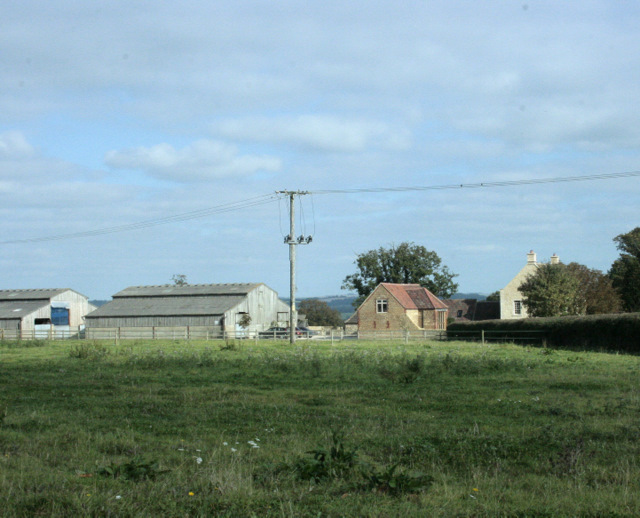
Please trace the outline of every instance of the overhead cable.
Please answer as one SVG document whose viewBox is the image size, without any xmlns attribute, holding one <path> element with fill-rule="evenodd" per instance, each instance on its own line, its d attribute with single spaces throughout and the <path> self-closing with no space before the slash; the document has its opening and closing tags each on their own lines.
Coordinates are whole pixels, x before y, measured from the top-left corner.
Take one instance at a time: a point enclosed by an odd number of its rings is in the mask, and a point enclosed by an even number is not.
<svg viewBox="0 0 640 518">
<path fill-rule="evenodd" d="M 23 243 L 31 243 L 62 240 L 95 236 L 141 229 L 177 222 L 185 221 L 217 214 L 244 209 L 272 202 L 280 198 L 278 194 L 269 194 L 238 201 L 169 216 L 136 222 L 134 223 L 79 232 L 33 238 L 29 238 L 1 241 L 0 245 Z"/>
<path fill-rule="evenodd" d="M 309 192 L 313 194 L 348 194 L 367 193 L 419 191 L 457 189 L 464 188 L 479 188 L 502 187 L 540 184 L 572 182 L 602 180 L 633 177 L 640 177 L 640 171 L 605 174 L 580 176 L 531 179 L 474 183 L 446 184 L 448 185 L 424 186 L 396 187 L 362 188 L 348 189 L 337 189 L 315 190 Z"/>
</svg>

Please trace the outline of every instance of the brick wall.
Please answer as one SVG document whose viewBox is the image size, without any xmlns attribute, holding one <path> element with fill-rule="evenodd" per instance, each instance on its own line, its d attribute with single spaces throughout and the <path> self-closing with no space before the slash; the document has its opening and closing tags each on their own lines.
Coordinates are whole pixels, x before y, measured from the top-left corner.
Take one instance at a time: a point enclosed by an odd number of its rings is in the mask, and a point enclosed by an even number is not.
<svg viewBox="0 0 640 518">
<path fill-rule="evenodd" d="M 359 331 L 397 331 L 406 329 L 411 330 L 417 330 L 420 328 L 407 315 L 405 310 L 395 298 L 383 286 L 379 286 L 369 297 L 358 310 Z M 377 301 L 384 298 L 388 303 L 386 313 L 377 313 Z"/>
</svg>

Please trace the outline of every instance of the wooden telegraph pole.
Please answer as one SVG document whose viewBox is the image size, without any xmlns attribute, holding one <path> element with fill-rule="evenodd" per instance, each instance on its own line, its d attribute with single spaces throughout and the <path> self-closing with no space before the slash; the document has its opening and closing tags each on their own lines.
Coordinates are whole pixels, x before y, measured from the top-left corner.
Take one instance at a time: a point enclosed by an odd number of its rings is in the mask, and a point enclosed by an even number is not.
<svg viewBox="0 0 640 518">
<path fill-rule="evenodd" d="M 295 236 L 295 196 L 300 196 L 310 194 L 306 191 L 284 191 L 276 191 L 277 194 L 283 194 L 289 197 L 290 227 L 289 235 L 285 236 L 284 243 L 289 245 L 290 275 L 290 318 L 289 323 L 290 339 L 290 343 L 294 345 L 296 338 L 297 316 L 295 301 L 295 274 L 296 252 L 296 245 L 309 244 L 312 240 L 311 236 L 306 236 L 300 235 L 297 239 Z"/>
</svg>

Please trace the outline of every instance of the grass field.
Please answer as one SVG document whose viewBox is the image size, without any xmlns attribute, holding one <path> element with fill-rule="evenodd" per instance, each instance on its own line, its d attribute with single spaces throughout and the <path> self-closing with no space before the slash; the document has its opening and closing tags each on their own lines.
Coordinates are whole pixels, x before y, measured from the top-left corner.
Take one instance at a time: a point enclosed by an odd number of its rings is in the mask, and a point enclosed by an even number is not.
<svg viewBox="0 0 640 518">
<path fill-rule="evenodd" d="M 421 516 L 639 516 L 640 508 L 640 357 L 559 351 L 514 346 L 455 343 L 394 344 L 380 343 L 327 344 L 156 342 L 107 343 L 87 342 L 9 342 L 0 344 L 0 510 L 1 516 Z"/>
</svg>

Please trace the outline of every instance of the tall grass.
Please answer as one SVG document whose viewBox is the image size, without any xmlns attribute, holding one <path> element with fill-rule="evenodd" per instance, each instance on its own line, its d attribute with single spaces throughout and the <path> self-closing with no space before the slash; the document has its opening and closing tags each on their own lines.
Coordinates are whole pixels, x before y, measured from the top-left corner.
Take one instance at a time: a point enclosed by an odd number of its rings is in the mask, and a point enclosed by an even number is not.
<svg viewBox="0 0 640 518">
<path fill-rule="evenodd" d="M 390 344 L 362 343 L 332 347 L 327 344 L 240 344 L 230 349 L 225 343 L 136 341 L 118 344 L 95 342 L 45 343 L 33 348 L 0 344 L 0 508 L 5 516 L 472 516 L 591 516 L 640 514 L 640 402 L 639 357 L 458 343 Z"/>
</svg>

